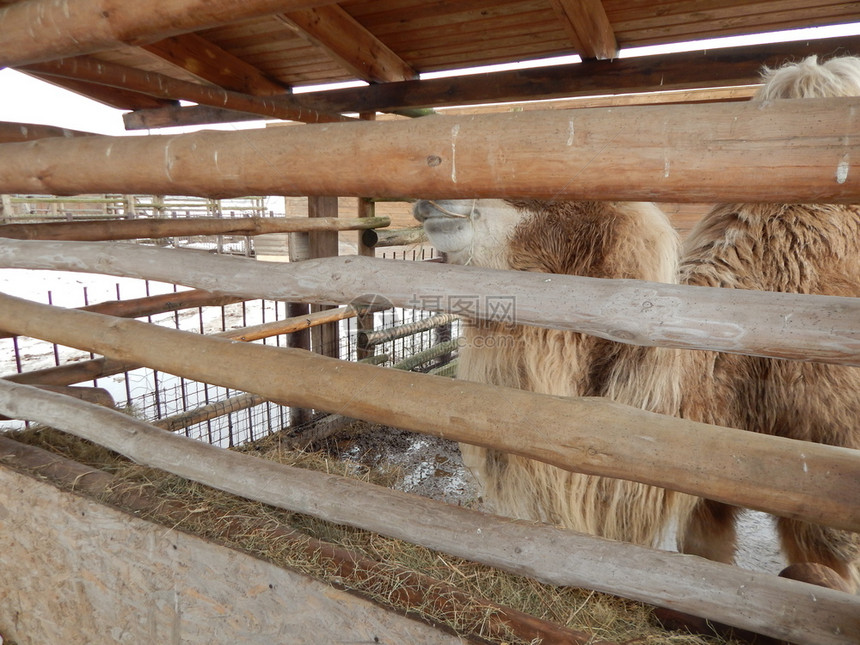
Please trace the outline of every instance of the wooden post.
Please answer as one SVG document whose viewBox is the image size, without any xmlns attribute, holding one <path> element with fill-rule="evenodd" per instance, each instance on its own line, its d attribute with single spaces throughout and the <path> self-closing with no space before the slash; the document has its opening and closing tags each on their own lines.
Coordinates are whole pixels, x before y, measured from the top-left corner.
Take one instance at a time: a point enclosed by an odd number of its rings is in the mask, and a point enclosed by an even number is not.
<svg viewBox="0 0 860 645">
<path fill-rule="evenodd" d="M 339 345 L 340 340 L 337 322 L 313 328 L 311 332 L 311 346 L 314 352 L 327 356 L 338 358 L 340 349 Z M 310 258 L 336 257 L 339 253 L 337 232 L 321 231 L 309 232 L 309 244 Z M 333 196 L 313 196 L 308 198 L 308 217 L 313 218 L 321 217 L 334 218 L 338 217 L 338 198 Z M 311 313 L 322 311 L 331 307 L 311 304 Z"/>
<path fill-rule="evenodd" d="M 288 243 L 289 262 L 293 263 L 307 260 L 310 256 L 310 241 L 308 232 L 295 232 L 289 234 Z M 290 406 L 289 418 L 291 427 L 296 428 L 309 424 L 313 417 L 313 410 L 296 406 Z M 287 339 L 287 347 L 311 351 L 311 332 L 308 328 L 291 334 Z M 297 318 L 301 316 L 307 316 L 310 312 L 310 304 L 298 302 L 287 302 L 287 316 L 291 318 Z M 285 198 L 285 214 L 290 212 L 287 198 Z M 309 216 L 304 218 L 309 220 Z"/>
</svg>

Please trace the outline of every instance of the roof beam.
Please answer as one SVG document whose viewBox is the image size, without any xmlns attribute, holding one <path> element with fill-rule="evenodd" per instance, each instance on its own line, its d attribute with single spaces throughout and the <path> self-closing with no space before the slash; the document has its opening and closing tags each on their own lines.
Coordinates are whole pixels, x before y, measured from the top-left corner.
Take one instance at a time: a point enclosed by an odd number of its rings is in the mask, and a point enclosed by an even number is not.
<svg viewBox="0 0 860 645">
<path fill-rule="evenodd" d="M 122 110 L 157 109 L 172 107 L 178 107 L 178 101 L 170 99 L 160 98 L 141 93 L 70 78 L 62 78 L 29 71 L 25 69 L 18 69 L 33 77 L 56 86 L 76 93 L 80 95 L 111 107 Z"/>
<path fill-rule="evenodd" d="M 325 112 L 368 111 L 392 112 L 406 109 L 627 93 L 754 84 L 760 82 L 760 73 L 763 66 L 777 67 L 787 60 L 797 60 L 813 54 L 860 53 L 860 36 L 846 37 L 671 54 L 662 56 L 619 59 L 612 61 L 591 60 L 576 64 L 437 79 L 372 85 L 367 87 L 303 94 L 302 99 L 308 106 Z"/>
<path fill-rule="evenodd" d="M 204 80 L 227 89 L 248 94 L 269 96 L 289 93 L 289 88 L 271 79 L 255 67 L 198 35 L 192 33 L 169 38 L 141 47 L 152 54 Z"/>
<path fill-rule="evenodd" d="M 79 57 L 42 63 L 26 67 L 23 71 L 33 72 L 63 78 L 80 79 L 99 84 L 126 89 L 162 98 L 182 99 L 216 107 L 220 107 L 258 114 L 264 117 L 313 123 L 341 121 L 346 119 L 338 114 L 325 114 L 304 107 L 291 96 L 271 97 L 258 97 L 231 91 L 215 86 L 207 86 L 180 80 L 156 73 L 143 71 L 86 57 Z"/>
<path fill-rule="evenodd" d="M 171 106 L 163 108 L 137 110 L 123 114 L 123 119 L 126 130 L 139 130 L 181 126 L 192 126 L 208 124 L 242 122 L 262 119 L 261 115 L 202 105 L 192 106 Z"/>
<path fill-rule="evenodd" d="M 402 81 L 417 78 L 417 73 L 412 67 L 338 5 L 329 5 L 293 11 L 278 16 L 284 23 L 296 30 L 298 34 L 324 50 L 343 67 L 361 79 L 370 82 L 381 83 Z"/>
<path fill-rule="evenodd" d="M 113 0 L 28 0 L 0 8 L 0 66 L 14 67 L 58 58 L 116 48 L 124 44 L 137 45 L 252 17 L 302 9 L 333 3 L 336 0 L 149 0 L 145 2 L 117 2 Z"/>
<path fill-rule="evenodd" d="M 613 29 L 601 0 L 551 0 L 552 5 L 562 22 L 564 28 L 574 47 L 583 59 L 612 59 L 617 55 L 618 46 Z"/>
</svg>

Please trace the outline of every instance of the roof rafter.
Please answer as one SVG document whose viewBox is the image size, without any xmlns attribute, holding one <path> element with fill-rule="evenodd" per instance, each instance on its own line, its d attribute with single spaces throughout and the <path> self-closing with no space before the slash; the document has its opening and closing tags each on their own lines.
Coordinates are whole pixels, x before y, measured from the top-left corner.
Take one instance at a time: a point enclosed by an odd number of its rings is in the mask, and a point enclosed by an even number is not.
<svg viewBox="0 0 860 645">
<path fill-rule="evenodd" d="M 0 66 L 16 67 L 27 64 L 115 48 L 123 44 L 137 45 L 163 39 L 170 36 L 216 26 L 247 18 L 329 4 L 337 0 L 150 0 L 146 2 L 116 2 L 112 0 L 67 0 L 60 2 L 49 0 L 31 0 L 0 7 Z"/>
<path fill-rule="evenodd" d="M 362 80 L 379 83 L 402 81 L 417 78 L 417 73 L 412 67 L 338 5 L 327 5 L 307 9 L 292 11 L 278 16 L 283 22 L 296 30 L 298 34 L 324 50 L 341 65 Z"/>
<path fill-rule="evenodd" d="M 601 0 L 551 0 L 553 7 L 562 21 L 564 28 L 574 47 L 583 59 L 595 58 L 600 59 L 612 59 L 617 55 L 618 46 L 613 29 Z"/>
<path fill-rule="evenodd" d="M 23 70 L 62 78 L 83 79 L 93 83 L 127 89 L 163 98 L 183 99 L 197 103 L 258 114 L 264 117 L 315 123 L 340 121 L 346 119 L 338 114 L 324 114 L 314 109 L 307 109 L 291 95 L 276 97 L 258 97 L 231 91 L 215 86 L 202 85 L 176 79 L 160 74 L 97 60 L 87 57 L 78 57 L 30 65 Z"/>
<path fill-rule="evenodd" d="M 253 95 L 279 95 L 289 92 L 289 88 L 271 79 L 257 68 L 202 37 L 196 34 L 189 34 L 175 36 L 141 47 L 161 59 L 179 67 L 204 80 L 227 89 Z"/>
<path fill-rule="evenodd" d="M 160 98 L 118 87 L 111 87 L 82 80 L 45 75 L 34 71 L 18 69 L 33 77 L 56 86 L 76 93 L 113 108 L 124 110 L 159 109 L 179 106 L 178 101 L 167 98 Z"/>
</svg>

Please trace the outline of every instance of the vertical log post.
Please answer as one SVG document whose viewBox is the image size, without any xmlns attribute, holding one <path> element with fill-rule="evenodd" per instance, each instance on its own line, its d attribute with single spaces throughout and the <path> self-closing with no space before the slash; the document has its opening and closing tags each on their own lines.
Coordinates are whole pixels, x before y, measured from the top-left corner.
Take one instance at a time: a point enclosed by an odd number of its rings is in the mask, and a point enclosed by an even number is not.
<svg viewBox="0 0 860 645">
<path fill-rule="evenodd" d="M 312 328 L 311 334 L 311 346 L 314 352 L 335 358 L 339 358 L 339 342 L 338 323 L 331 323 Z M 338 233 L 334 231 L 309 232 L 309 249 L 311 258 L 333 257 L 338 255 Z M 338 217 L 338 198 L 333 196 L 314 196 L 308 198 L 308 217 Z M 330 306 L 311 305 L 311 313 L 331 308 Z"/>
<path fill-rule="evenodd" d="M 308 259 L 310 255 L 309 242 L 309 233 L 289 233 L 288 244 L 289 262 L 297 262 Z M 307 350 L 311 350 L 311 338 L 310 329 L 308 328 L 287 335 L 287 347 Z M 290 426 L 298 427 L 311 422 L 313 410 L 290 406 Z M 287 302 L 287 317 L 291 318 L 308 315 L 310 311 L 310 305 L 304 303 L 294 302 Z M 285 198 L 285 212 L 289 212 L 289 206 L 286 202 L 288 198 Z"/>
<path fill-rule="evenodd" d="M 366 314 L 357 316 L 357 360 L 362 360 L 373 356 L 375 350 L 366 344 L 366 336 L 361 332 L 372 331 L 374 327 L 374 312 L 369 310 Z M 357 217 L 362 218 L 375 216 L 375 203 L 369 197 L 359 197 Z M 375 257 L 375 248 L 365 244 L 361 232 L 358 235 L 358 255 L 369 257 Z M 375 112 L 363 112 L 358 115 L 361 120 L 375 120 L 376 116 Z"/>
</svg>

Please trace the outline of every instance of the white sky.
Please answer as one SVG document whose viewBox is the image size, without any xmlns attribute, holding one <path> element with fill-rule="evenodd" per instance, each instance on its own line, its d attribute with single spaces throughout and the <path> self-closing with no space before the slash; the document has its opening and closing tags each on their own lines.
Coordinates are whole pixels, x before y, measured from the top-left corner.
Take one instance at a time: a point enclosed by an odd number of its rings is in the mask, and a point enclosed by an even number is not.
<svg viewBox="0 0 860 645">
<path fill-rule="evenodd" d="M 109 135 L 143 134 L 143 132 L 128 132 L 124 130 L 121 111 L 83 97 L 79 95 L 33 78 L 10 69 L 0 69 L 0 121 L 50 125 Z M 860 22 L 833 27 L 814 28 L 750 36 L 717 39 L 657 47 L 650 47 L 622 50 L 619 57 L 650 55 L 671 51 L 692 51 L 750 44 L 799 40 L 860 34 Z M 474 72 L 495 71 L 502 69 L 521 68 L 578 61 L 578 57 L 570 56 L 510 65 L 475 68 Z M 235 124 L 210 125 L 193 128 L 165 128 L 151 131 L 165 134 L 192 129 L 243 129 L 261 126 L 262 120 Z M 422 79 L 464 73 L 460 70 L 456 72 L 445 72 L 422 75 Z"/>
</svg>

